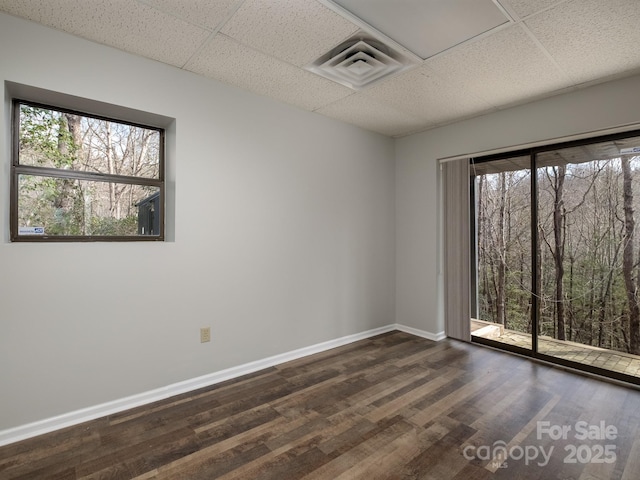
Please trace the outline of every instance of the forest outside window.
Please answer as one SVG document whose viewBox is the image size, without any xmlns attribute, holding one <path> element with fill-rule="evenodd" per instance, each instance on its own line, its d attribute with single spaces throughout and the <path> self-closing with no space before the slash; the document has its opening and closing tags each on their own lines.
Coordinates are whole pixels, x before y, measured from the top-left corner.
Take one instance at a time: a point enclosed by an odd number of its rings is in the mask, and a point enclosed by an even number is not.
<svg viewBox="0 0 640 480">
<path fill-rule="evenodd" d="M 474 340 L 604 375 L 640 384 L 640 186 L 640 131 L 635 131 L 476 159 L 471 164 L 473 257 L 471 329 Z"/>
<path fill-rule="evenodd" d="M 135 124 L 74 111 L 15 99 L 13 106 L 13 150 L 11 200 L 11 241 L 117 241 L 164 240 L 164 131 L 159 128 Z"/>
</svg>

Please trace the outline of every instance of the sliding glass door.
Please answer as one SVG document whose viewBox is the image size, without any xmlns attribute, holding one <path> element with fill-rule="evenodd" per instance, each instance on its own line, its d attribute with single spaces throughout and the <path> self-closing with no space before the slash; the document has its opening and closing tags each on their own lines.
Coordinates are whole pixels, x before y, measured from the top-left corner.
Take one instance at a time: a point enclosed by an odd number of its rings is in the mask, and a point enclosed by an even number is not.
<svg viewBox="0 0 640 480">
<path fill-rule="evenodd" d="M 640 158 L 633 148 L 640 145 L 640 136 L 552 150 L 539 153 L 536 157 L 538 184 L 538 239 L 540 255 L 539 269 L 541 274 L 539 330 L 540 336 L 538 351 L 542 354 L 594 367 L 640 376 L 639 347 L 637 337 L 639 333 L 640 237 L 636 224 L 640 225 Z"/>
<path fill-rule="evenodd" d="M 472 313 L 471 334 L 526 349 L 531 349 L 531 229 L 531 173 L 529 156 L 515 156 L 472 165 L 472 172 L 474 177 L 472 210 L 475 222 L 475 237 L 472 243 L 475 247 L 472 257 L 476 260 L 476 267 L 472 288 Z"/>
<path fill-rule="evenodd" d="M 474 244 L 472 272 L 472 337 L 475 341 L 501 345 L 561 364 L 640 383 L 640 135 L 636 132 L 630 136 L 612 136 L 476 160 L 471 163 Z"/>
</svg>

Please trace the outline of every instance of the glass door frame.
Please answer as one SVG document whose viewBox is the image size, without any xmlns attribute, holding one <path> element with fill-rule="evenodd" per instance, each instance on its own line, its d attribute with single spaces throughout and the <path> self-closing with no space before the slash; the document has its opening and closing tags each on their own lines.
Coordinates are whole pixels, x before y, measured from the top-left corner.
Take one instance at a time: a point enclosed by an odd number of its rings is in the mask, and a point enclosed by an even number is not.
<svg viewBox="0 0 640 480">
<path fill-rule="evenodd" d="M 500 153 L 469 159 L 469 165 L 477 164 L 521 156 L 530 156 L 530 170 L 531 252 L 531 350 L 495 340 L 471 335 L 471 342 L 485 345 L 529 357 L 539 360 L 635 385 L 640 385 L 640 376 L 634 376 L 546 354 L 539 351 L 540 291 L 538 291 L 539 281 L 538 275 L 539 269 L 538 248 L 539 242 L 538 219 L 538 208 L 537 157 L 540 153 L 569 148 L 608 142 L 633 137 L 640 136 L 640 129 L 625 132 L 592 137 Z M 470 197 L 470 213 L 469 217 L 470 225 L 470 296 L 471 304 L 470 319 L 477 316 L 478 306 L 478 268 L 476 212 L 476 206 L 475 175 L 470 175 L 469 179 Z"/>
</svg>

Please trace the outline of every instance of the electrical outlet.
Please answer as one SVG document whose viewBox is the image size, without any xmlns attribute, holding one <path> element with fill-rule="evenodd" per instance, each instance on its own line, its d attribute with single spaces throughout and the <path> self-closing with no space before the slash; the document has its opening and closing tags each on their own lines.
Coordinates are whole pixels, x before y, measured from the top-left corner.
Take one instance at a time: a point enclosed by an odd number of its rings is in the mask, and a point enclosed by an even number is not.
<svg viewBox="0 0 640 480">
<path fill-rule="evenodd" d="M 200 328 L 200 339 L 201 343 L 210 342 L 211 340 L 210 327 Z"/>
</svg>

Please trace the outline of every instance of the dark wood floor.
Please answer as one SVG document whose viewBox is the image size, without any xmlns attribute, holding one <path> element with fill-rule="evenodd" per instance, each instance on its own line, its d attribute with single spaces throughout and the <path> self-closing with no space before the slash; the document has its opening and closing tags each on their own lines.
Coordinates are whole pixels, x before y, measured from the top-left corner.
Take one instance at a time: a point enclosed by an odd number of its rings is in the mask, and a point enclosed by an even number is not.
<svg viewBox="0 0 640 480">
<path fill-rule="evenodd" d="M 640 479 L 640 391 L 566 372 L 480 346 L 447 340 L 436 343 L 397 331 L 288 363 L 195 392 L 0 448 L 0 479 L 251 479 L 462 479 Z M 570 428 L 565 439 L 553 439 L 541 426 L 551 429 Z M 584 429 L 594 438 L 581 439 Z"/>
</svg>

